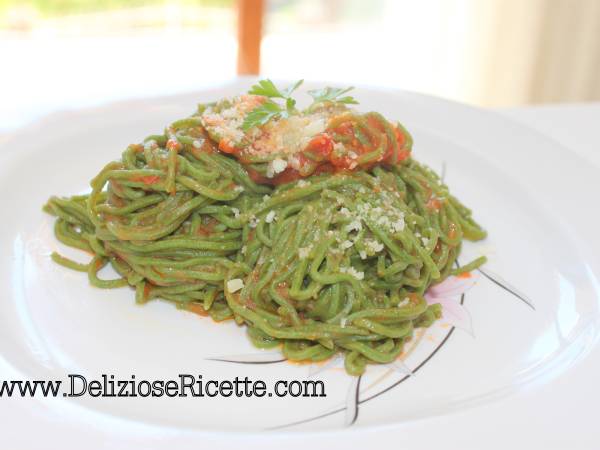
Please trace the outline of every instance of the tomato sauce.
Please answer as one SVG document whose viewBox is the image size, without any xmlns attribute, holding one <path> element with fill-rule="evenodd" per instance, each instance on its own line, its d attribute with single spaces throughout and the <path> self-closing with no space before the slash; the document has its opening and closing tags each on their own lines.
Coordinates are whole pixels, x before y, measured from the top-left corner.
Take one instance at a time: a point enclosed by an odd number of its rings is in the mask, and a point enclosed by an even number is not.
<svg viewBox="0 0 600 450">
<path fill-rule="evenodd" d="M 235 156 L 246 168 L 251 179 L 258 184 L 278 185 L 291 182 L 314 174 L 368 169 L 376 165 L 391 165 L 398 164 L 410 157 L 411 150 L 407 134 L 399 127 L 393 125 L 377 114 L 372 113 L 359 116 L 349 115 L 338 116 L 330 122 L 331 126 L 321 133 L 314 136 L 303 150 L 293 155 L 297 162 L 293 167 L 288 166 L 284 171 L 268 177 L 248 166 L 247 149 L 234 147 L 228 139 L 221 139 L 218 145 L 220 151 Z M 431 207 L 438 208 L 437 204 Z"/>
</svg>

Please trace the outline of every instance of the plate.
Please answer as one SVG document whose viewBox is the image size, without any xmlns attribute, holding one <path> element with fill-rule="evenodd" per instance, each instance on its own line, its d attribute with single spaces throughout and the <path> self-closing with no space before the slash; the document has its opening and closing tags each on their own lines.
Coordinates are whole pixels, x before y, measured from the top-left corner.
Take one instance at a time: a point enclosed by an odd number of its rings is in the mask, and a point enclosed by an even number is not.
<svg viewBox="0 0 600 450">
<path fill-rule="evenodd" d="M 0 149 L 0 205 L 6 216 L 0 225 L 0 285 L 4 286 L 0 312 L 0 376 L 2 380 L 61 380 L 68 387 L 72 373 L 94 380 L 112 376 L 117 380 L 171 380 L 183 375 L 206 382 L 248 377 L 272 387 L 278 382 L 325 389 L 326 397 L 141 397 L 3 397 L 0 401 L 0 417 L 7 430 L 3 439 L 21 448 L 34 448 L 49 439 L 59 439 L 68 447 L 142 446 L 146 448 L 193 447 L 208 439 L 217 447 L 272 445 L 292 435 L 296 447 L 320 441 L 334 447 L 361 442 L 400 442 L 413 448 L 462 442 L 468 446 L 483 442 L 491 448 L 502 443 L 503 436 L 490 443 L 485 430 L 517 430 L 528 422 L 537 424 L 522 434 L 536 446 L 542 441 L 555 445 L 560 441 L 535 434 L 534 429 L 559 417 L 547 406 L 550 398 L 557 398 L 555 408 L 562 408 L 560 387 L 565 379 L 587 379 L 582 369 L 600 363 L 596 346 L 600 315 L 598 240 L 595 236 L 595 194 L 600 191 L 599 174 L 573 154 L 537 133 L 489 112 L 417 94 L 364 87 L 356 90 L 361 110 L 374 110 L 401 121 L 415 137 L 413 156 L 443 174 L 453 193 L 474 210 L 476 219 L 489 231 L 487 240 L 465 246 L 460 261 L 484 254 L 490 262 L 470 278 L 448 280 L 433 294 L 444 306 L 444 317 L 430 329 L 416 334 L 399 361 L 392 365 L 370 368 L 360 379 L 347 376 L 337 358 L 324 364 L 293 364 L 282 362 L 280 353 L 255 350 L 235 323 L 218 324 L 159 301 L 138 307 L 129 288 L 108 291 L 90 287 L 85 274 L 70 271 L 53 263 L 48 256 L 55 249 L 83 261 L 82 255 L 61 246 L 53 237 L 53 220 L 39 209 L 49 196 L 85 192 L 91 178 L 126 147 L 194 110 L 195 104 L 246 90 L 251 81 L 240 80 L 211 89 L 177 97 L 139 100 L 89 110 L 57 114 L 13 134 Z M 572 386 L 571 393 L 597 388 L 590 382 Z M 73 377 L 76 391 L 82 379 Z"/>
</svg>

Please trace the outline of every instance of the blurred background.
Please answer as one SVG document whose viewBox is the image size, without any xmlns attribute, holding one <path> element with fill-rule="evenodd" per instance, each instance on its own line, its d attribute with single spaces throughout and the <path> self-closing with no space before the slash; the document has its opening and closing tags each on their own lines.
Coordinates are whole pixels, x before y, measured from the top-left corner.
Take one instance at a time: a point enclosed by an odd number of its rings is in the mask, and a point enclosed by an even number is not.
<svg viewBox="0 0 600 450">
<path fill-rule="evenodd" d="M 412 90 L 487 107 L 501 107 L 554 102 L 575 102 L 600 100 L 600 0 L 207 0 L 0 0 L 0 131 L 11 129 L 52 111 L 101 104 L 112 100 L 177 93 L 196 89 L 243 74 L 261 73 L 276 78 L 333 80 L 342 84 L 361 83 Z"/>
</svg>

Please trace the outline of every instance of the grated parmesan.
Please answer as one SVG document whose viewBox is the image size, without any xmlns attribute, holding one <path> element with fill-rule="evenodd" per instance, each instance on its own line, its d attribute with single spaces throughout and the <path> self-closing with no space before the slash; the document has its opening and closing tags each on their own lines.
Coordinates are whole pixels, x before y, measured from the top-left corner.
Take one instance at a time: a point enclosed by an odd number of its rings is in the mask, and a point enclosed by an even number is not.
<svg viewBox="0 0 600 450">
<path fill-rule="evenodd" d="M 376 253 L 381 251 L 384 247 L 384 245 L 376 240 L 372 239 L 366 239 L 365 241 L 365 245 L 370 252 L 372 253 Z"/>
<path fill-rule="evenodd" d="M 271 210 L 266 216 L 265 218 L 265 222 L 267 223 L 271 223 L 276 219 L 276 215 L 275 211 Z"/>
<path fill-rule="evenodd" d="M 405 306 L 410 303 L 410 299 L 407 297 L 406 296 L 403 300 L 398 303 L 397 307 L 401 307 Z"/>
<path fill-rule="evenodd" d="M 353 246 L 353 242 L 352 242 L 348 240 L 344 240 L 340 245 L 341 248 L 343 249 L 347 249 Z"/>
<path fill-rule="evenodd" d="M 278 158 L 277 158 L 272 161 L 269 164 L 267 168 L 266 174 L 268 178 L 273 178 L 273 176 L 282 172 L 286 169 L 288 164 L 285 160 Z"/>
<path fill-rule="evenodd" d="M 249 222 L 249 226 L 252 228 L 256 228 L 256 227 L 258 224 L 258 218 L 257 220 L 256 216 L 252 215 Z"/>
<path fill-rule="evenodd" d="M 339 272 L 346 273 L 350 275 L 351 275 L 358 280 L 363 280 L 364 278 L 364 272 L 360 271 L 358 271 L 353 267 L 341 267 Z"/>
<path fill-rule="evenodd" d="M 242 279 L 236 278 L 237 279 L 228 280 L 227 283 L 227 288 L 228 292 L 233 293 L 238 291 L 244 288 L 244 283 Z"/>
<path fill-rule="evenodd" d="M 298 255 L 300 259 L 305 259 L 309 256 L 312 246 L 312 245 L 308 247 L 303 247 L 298 249 Z"/>
<path fill-rule="evenodd" d="M 357 231 L 361 231 L 362 229 L 362 224 L 360 220 L 354 220 L 348 224 L 345 229 L 347 231 L 345 232 Z"/>
</svg>

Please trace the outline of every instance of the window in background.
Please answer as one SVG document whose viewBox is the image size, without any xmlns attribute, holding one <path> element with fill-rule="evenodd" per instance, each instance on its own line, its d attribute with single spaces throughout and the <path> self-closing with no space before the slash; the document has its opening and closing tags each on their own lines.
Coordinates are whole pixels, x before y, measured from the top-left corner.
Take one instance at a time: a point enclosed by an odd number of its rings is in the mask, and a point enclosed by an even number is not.
<svg viewBox="0 0 600 450">
<path fill-rule="evenodd" d="M 25 1 L 0 0 L 0 54 L 2 58 L 2 70 L 0 74 L 0 130 L 14 127 L 52 110 L 93 105 L 111 100 L 192 90 L 212 81 L 232 78 L 235 74 L 236 37 L 234 0 L 179 1 L 125 0 L 39 0 Z"/>
<path fill-rule="evenodd" d="M 345 0 L 269 0 L 262 49 L 264 72 L 279 77 L 343 80 L 388 86 L 428 93 L 484 106 L 509 106 L 534 102 L 600 100 L 600 0 Z"/>
</svg>

